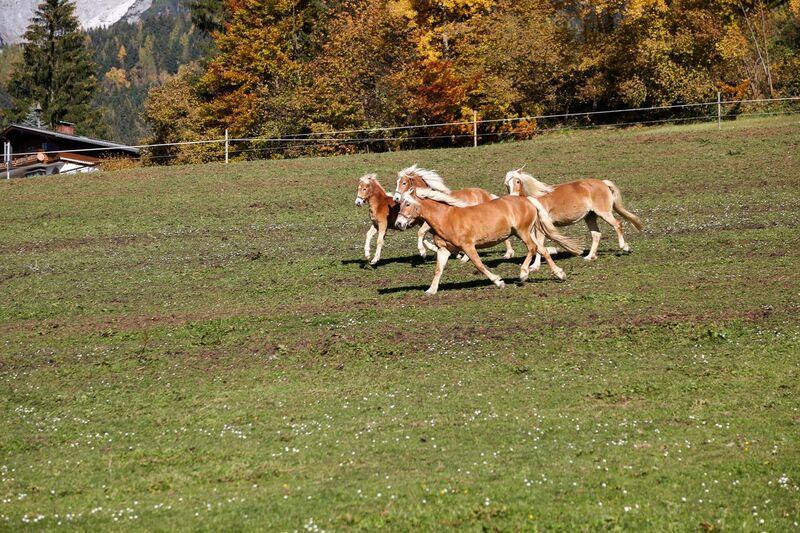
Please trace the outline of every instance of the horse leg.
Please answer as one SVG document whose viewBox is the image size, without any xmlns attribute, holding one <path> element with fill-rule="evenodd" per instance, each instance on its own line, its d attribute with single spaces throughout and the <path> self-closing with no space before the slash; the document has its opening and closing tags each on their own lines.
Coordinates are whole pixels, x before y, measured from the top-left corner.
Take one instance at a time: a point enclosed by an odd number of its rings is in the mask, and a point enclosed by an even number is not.
<svg viewBox="0 0 800 533">
<path fill-rule="evenodd" d="M 541 266 L 541 255 L 538 248 L 544 248 L 544 236 L 539 234 L 535 229 L 531 232 L 531 236 L 534 241 L 536 245 L 535 254 L 535 258 L 530 270 L 535 272 L 539 270 Z"/>
<path fill-rule="evenodd" d="M 514 249 L 511 243 L 510 239 L 508 239 L 504 241 L 506 252 L 503 257 L 505 258 L 503 259 L 509 259 L 514 257 L 515 253 Z"/>
<path fill-rule="evenodd" d="M 556 265 L 555 264 L 548 249 L 548 247 L 544 246 L 544 236 L 537 231 L 532 231 L 531 236 L 535 242 L 537 250 L 537 260 L 540 253 L 544 258 L 551 270 L 557 278 L 562 280 L 566 277 L 563 270 Z"/>
<path fill-rule="evenodd" d="M 439 281 L 442 275 L 446 263 L 450 257 L 451 253 L 445 245 L 438 248 L 437 255 L 437 261 L 434 278 L 429 288 L 425 293 L 427 295 L 434 295 L 438 290 Z"/>
<path fill-rule="evenodd" d="M 366 239 L 364 247 L 364 252 L 366 260 L 370 260 L 371 244 L 372 239 L 378 231 L 373 224 L 368 230 L 366 235 Z"/>
<path fill-rule="evenodd" d="M 592 242 L 589 254 L 584 259 L 588 261 L 597 259 L 597 250 L 601 239 L 601 235 L 597 221 L 597 214 L 591 212 L 586 215 L 585 220 L 587 226 L 590 231 Z"/>
<path fill-rule="evenodd" d="M 613 227 L 617 235 L 618 239 L 619 246 L 623 251 L 628 252 L 630 251 L 630 247 L 628 245 L 625 241 L 622 230 L 621 223 L 610 212 L 596 212 L 600 217 Z"/>
<path fill-rule="evenodd" d="M 375 265 L 380 259 L 383 244 L 385 235 L 387 230 L 387 224 L 384 220 L 383 222 L 379 222 L 378 233 L 376 244 L 376 249 L 375 254 L 370 264 Z"/>
<path fill-rule="evenodd" d="M 464 252 L 469 258 L 477 269 L 485 275 L 499 288 L 503 288 L 505 284 L 501 277 L 491 272 L 482 262 L 473 244 L 462 248 Z"/>
<path fill-rule="evenodd" d="M 424 241 L 424 237 L 430 229 L 430 227 L 427 222 L 423 222 L 417 233 L 418 239 L 418 250 L 421 257 L 425 258 L 427 254 L 426 251 L 426 247 Z"/>
<path fill-rule="evenodd" d="M 519 234 L 520 237 L 526 245 L 528 252 L 525 259 L 522 264 L 520 270 L 520 282 L 525 282 L 528 278 L 530 272 L 529 267 L 532 259 L 535 254 L 538 258 L 540 257 L 537 251 L 537 246 L 534 240 L 530 234 Z"/>
</svg>

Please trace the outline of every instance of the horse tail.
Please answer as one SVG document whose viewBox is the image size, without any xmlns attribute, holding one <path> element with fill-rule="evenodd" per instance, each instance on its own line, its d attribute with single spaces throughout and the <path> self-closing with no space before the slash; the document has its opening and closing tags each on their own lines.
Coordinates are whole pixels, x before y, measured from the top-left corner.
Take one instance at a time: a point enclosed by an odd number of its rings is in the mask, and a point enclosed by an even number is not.
<svg viewBox="0 0 800 533">
<path fill-rule="evenodd" d="M 582 254 L 583 250 L 582 246 L 575 240 L 560 233 L 556 228 L 549 213 L 539 200 L 531 196 L 527 196 L 528 200 L 535 206 L 538 215 L 535 220 L 533 230 L 540 232 L 547 237 L 559 244 L 563 248 L 574 255 L 578 255 Z"/>
<path fill-rule="evenodd" d="M 610 180 L 603 180 L 603 183 L 611 190 L 613 201 L 613 209 L 621 216 L 627 220 L 639 231 L 643 231 L 643 225 L 639 217 L 627 210 L 623 204 L 621 190 Z"/>
</svg>

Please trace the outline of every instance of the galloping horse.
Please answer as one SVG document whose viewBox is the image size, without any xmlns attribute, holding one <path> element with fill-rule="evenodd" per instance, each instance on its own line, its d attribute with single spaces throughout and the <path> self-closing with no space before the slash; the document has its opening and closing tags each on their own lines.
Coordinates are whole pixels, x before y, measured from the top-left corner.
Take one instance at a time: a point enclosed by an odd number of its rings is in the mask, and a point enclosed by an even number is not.
<svg viewBox="0 0 800 533">
<path fill-rule="evenodd" d="M 355 205 L 360 206 L 368 201 L 370 217 L 372 224 L 367 232 L 364 248 L 365 257 L 369 262 L 370 258 L 371 241 L 377 232 L 376 252 L 369 264 L 375 265 L 380 259 L 385 234 L 388 228 L 395 229 L 395 223 L 399 210 L 399 206 L 383 188 L 377 180 L 377 175 L 373 173 L 362 176 L 359 180 Z M 436 251 L 429 242 L 424 242 L 424 246 L 429 246 Z"/>
<path fill-rule="evenodd" d="M 404 229 L 414 224 L 420 218 L 430 225 L 434 233 L 434 241 L 438 249 L 435 275 L 426 295 L 432 295 L 437 292 L 440 279 L 449 256 L 459 250 L 464 252 L 479 270 L 483 273 L 499 288 L 505 287 L 503 280 L 484 266 L 476 249 L 491 247 L 515 234 L 527 245 L 528 253 L 520 269 L 520 281 L 528 279 L 530 262 L 537 250 L 542 253 L 555 276 L 563 280 L 565 275 L 562 269 L 556 266 L 546 248 L 537 246 L 532 234 L 538 232 L 548 237 L 573 253 L 578 254 L 582 252 L 579 245 L 556 230 L 547 212 L 537 199 L 530 197 L 508 196 L 472 206 L 446 193 L 426 188 L 420 189 L 411 188 L 401 195 L 400 210 L 395 223 L 399 229 Z"/>
<path fill-rule="evenodd" d="M 598 216 L 611 225 L 617 234 L 620 248 L 627 252 L 631 250 L 624 239 L 621 224 L 613 215 L 613 210 L 641 231 L 643 226 L 639 218 L 624 207 L 620 190 L 611 180 L 585 179 L 554 186 L 548 185 L 519 169 L 507 173 L 504 182 L 510 195 L 523 195 L 537 198 L 547 210 L 556 226 L 567 226 L 584 219 L 593 239 L 586 261 L 597 259 L 597 251 L 601 237 L 597 221 Z M 541 259 L 538 253 L 532 269 L 539 269 Z"/>
<path fill-rule="evenodd" d="M 455 191 L 451 191 L 445 184 L 441 176 L 435 171 L 419 168 L 416 164 L 398 172 L 396 188 L 393 198 L 395 202 L 399 202 L 402 194 L 413 187 L 418 189 L 427 188 L 449 195 L 456 199 L 471 205 L 488 202 L 498 197 L 481 188 L 466 188 Z M 431 227 L 424 222 L 418 231 L 418 249 L 421 256 L 425 258 L 426 254 L 422 239 Z M 504 258 L 508 259 L 514 257 L 515 253 L 509 239 L 505 243 L 506 251 Z M 465 256 L 465 261 L 469 258 Z"/>
</svg>

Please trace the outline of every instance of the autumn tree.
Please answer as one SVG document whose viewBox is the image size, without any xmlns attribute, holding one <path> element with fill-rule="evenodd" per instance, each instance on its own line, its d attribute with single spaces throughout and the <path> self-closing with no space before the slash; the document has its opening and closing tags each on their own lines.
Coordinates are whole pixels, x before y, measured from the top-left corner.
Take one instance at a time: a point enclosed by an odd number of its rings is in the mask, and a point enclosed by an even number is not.
<svg viewBox="0 0 800 533">
<path fill-rule="evenodd" d="M 195 86 L 200 73 L 197 67 L 186 66 L 181 68 L 162 85 L 151 90 L 144 105 L 144 115 L 152 133 L 149 137 L 145 139 L 146 144 L 164 144 L 205 140 L 222 137 L 222 132 L 211 124 L 203 103 L 196 93 Z M 177 163 L 193 163 L 216 160 L 222 156 L 222 147 L 217 144 L 187 144 L 189 145 L 159 147 L 148 150 L 144 157 L 148 162 L 158 164 Z"/>
</svg>

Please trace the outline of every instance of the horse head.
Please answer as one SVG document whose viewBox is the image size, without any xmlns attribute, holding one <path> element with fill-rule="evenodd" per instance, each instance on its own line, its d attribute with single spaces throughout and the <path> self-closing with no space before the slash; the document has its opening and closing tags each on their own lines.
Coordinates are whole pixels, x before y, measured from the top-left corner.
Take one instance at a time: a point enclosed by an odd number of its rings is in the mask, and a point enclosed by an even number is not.
<svg viewBox="0 0 800 533">
<path fill-rule="evenodd" d="M 524 187 L 521 176 L 522 172 L 522 168 L 507 172 L 504 179 L 504 183 L 508 191 L 509 195 L 519 196 L 524 194 Z"/>
<path fill-rule="evenodd" d="M 362 176 L 359 180 L 357 191 L 357 196 L 355 200 L 355 205 L 360 206 L 367 202 L 372 194 L 374 183 L 376 183 L 377 175 L 373 173 Z"/>
<path fill-rule="evenodd" d="M 420 214 L 420 204 L 415 194 L 415 189 L 412 187 L 401 194 L 399 203 L 400 207 L 396 220 L 395 225 L 397 229 L 404 230 L 413 225 Z"/>
</svg>

